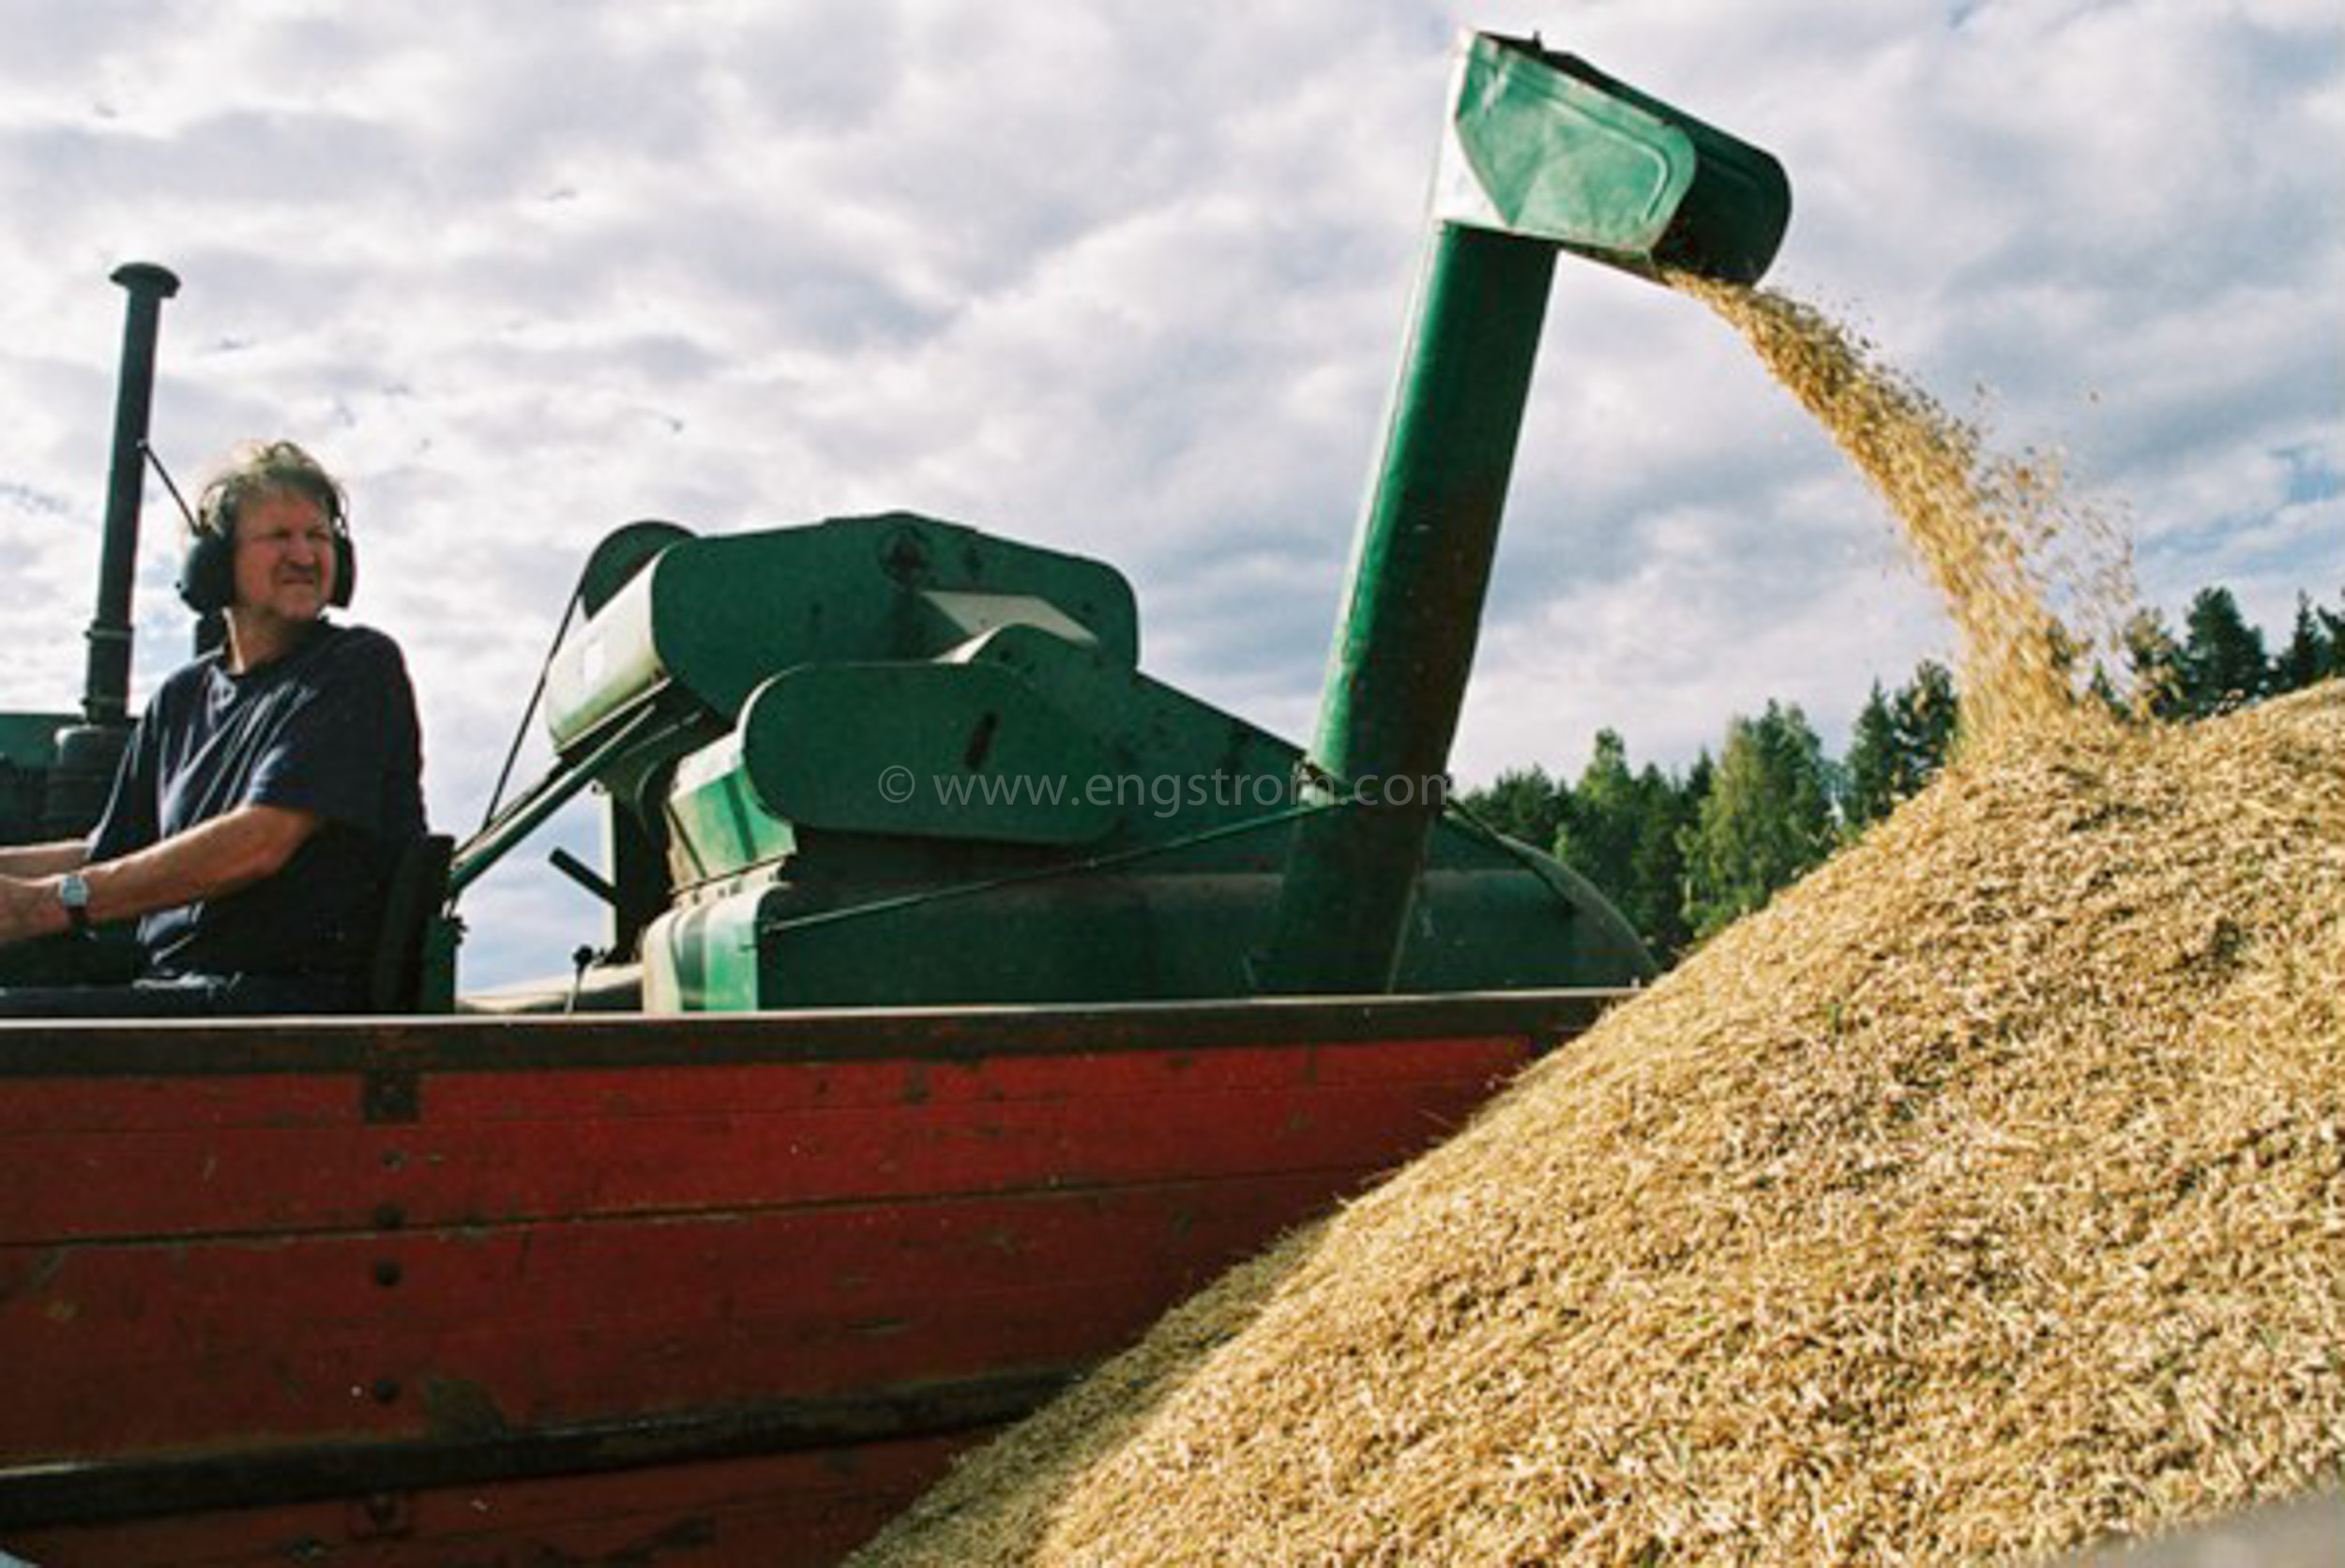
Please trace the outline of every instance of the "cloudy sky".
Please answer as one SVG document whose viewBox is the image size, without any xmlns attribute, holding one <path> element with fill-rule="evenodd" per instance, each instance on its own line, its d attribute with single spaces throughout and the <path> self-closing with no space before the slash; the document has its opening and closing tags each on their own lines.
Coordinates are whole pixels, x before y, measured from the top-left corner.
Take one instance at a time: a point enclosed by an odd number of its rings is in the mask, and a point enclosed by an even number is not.
<svg viewBox="0 0 2345 1568">
<path fill-rule="evenodd" d="M 401 638 L 420 687 L 435 821 L 473 826 L 582 557 L 609 527 L 655 515 L 711 532 L 900 506 L 1111 560 L 1135 581 L 1150 671 L 1293 738 L 1307 736 L 1348 545 L 1404 322 L 1453 38 L 1463 24 L 1531 32 L 1776 153 L 1791 173 L 1795 212 L 1770 283 L 1827 309 L 2005 449 L 2058 449 L 2076 502 L 2124 520 L 2144 598 L 2176 620 L 2194 589 L 2221 582 L 2277 641 L 2300 593 L 2344 598 L 2345 24 L 2332 0 L 1585 0 L 1456 7 L 1421 0 L 1081 1 L 1016 7 L 966 0 L 413 0 L 398 8 L 268 0 L 0 0 L 0 711 L 73 707 L 92 596 L 123 299 L 106 275 L 130 258 L 168 264 L 186 285 L 165 312 L 154 442 L 188 485 L 232 439 L 290 433 L 347 477 L 365 573 L 355 615 Z M 1623 731 L 1633 761 L 1680 765 L 1771 697 L 1800 703 L 1837 754 L 1868 686 L 1952 647 L 1882 507 L 1739 341 L 1697 305 L 1624 275 L 1566 260 L 1558 276 L 1455 772 L 1468 784 L 1527 762 L 1575 775 L 1599 726 Z M 549 970 L 594 929 L 594 909 L 531 858 L 475 889 L 469 980 Z M 137 697 L 186 651 L 168 499 L 152 489 L 141 550 Z"/>
</svg>

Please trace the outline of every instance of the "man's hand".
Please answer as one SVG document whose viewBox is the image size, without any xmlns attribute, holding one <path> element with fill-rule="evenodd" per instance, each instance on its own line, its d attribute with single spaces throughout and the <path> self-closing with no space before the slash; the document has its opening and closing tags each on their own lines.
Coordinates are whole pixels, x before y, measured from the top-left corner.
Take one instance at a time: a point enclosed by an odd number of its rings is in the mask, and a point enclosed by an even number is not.
<svg viewBox="0 0 2345 1568">
<path fill-rule="evenodd" d="M 58 897 L 54 879 L 0 876 L 0 944 L 62 932 L 69 927 L 69 917 Z"/>
</svg>

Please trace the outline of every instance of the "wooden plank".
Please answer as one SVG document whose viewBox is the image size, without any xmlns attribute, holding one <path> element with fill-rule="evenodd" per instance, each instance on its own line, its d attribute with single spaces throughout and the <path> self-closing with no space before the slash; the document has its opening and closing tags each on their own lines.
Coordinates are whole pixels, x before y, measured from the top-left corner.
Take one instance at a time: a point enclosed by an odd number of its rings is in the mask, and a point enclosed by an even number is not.
<svg viewBox="0 0 2345 1568">
<path fill-rule="evenodd" d="M 844 1453 L 779 1455 L 611 1473 L 375 1495 L 336 1501 L 11 1532 L 5 1548 L 41 1568 L 117 1568 L 126 1564 L 170 1563 L 181 1568 L 281 1568 L 289 1561 L 331 1561 L 338 1568 L 446 1568 L 446 1564 L 686 1563 L 749 1568 L 808 1568 L 839 1560 L 939 1478 L 970 1436 L 867 1444 Z"/>
<path fill-rule="evenodd" d="M 1306 1081 L 1404 1081 L 1455 1075 L 1492 1053 L 1518 1060 L 1531 1049 L 1532 1036 L 1503 1032 L 1387 1041 L 1232 1042 L 1204 1052 L 1172 1045 L 1107 1051 L 1023 1055 L 1013 1051 L 861 1061 L 792 1058 L 751 1063 L 686 1058 L 622 1066 L 545 1063 L 522 1071 L 482 1063 L 386 1064 L 431 1084 L 433 1110 L 443 1117 L 496 1121 L 550 1117 L 836 1108 L 904 1103 L 1054 1098 L 1127 1078 L 1230 1089 Z M 328 1062 L 267 1073 L 186 1074 L 153 1063 L 147 1071 L 0 1075 L 0 1135 L 46 1131 L 107 1131 L 345 1124 L 362 1116 L 366 1066 Z"/>
<path fill-rule="evenodd" d="M 11 1462 L 247 1441 L 466 1433 L 776 1396 L 828 1395 L 1024 1367 L 1081 1366 L 1131 1338 L 1171 1302 L 1325 1203 L 1340 1179 L 1316 1173 L 1238 1182 L 881 1207 L 840 1206 L 731 1216 L 407 1232 L 389 1238 L 325 1237 L 54 1249 L 33 1259 L 0 1251 L 10 1289 L 0 1305 L 0 1337 L 17 1366 L 10 1398 L 0 1406 L 0 1456 Z"/>
<path fill-rule="evenodd" d="M 10 1086 L 21 1121 L 0 1136 L 0 1242 L 37 1246 L 81 1239 L 356 1229 L 900 1199 L 1393 1163 L 1460 1119 L 1524 1058 L 1520 1041 L 1217 1051 L 1209 1059 L 1157 1053 L 907 1069 L 882 1093 L 862 1066 L 834 1093 L 835 1071 L 824 1066 L 541 1074 L 520 1079 L 446 1073 L 423 1079 L 416 1123 L 364 1124 L 346 1081 L 339 1108 L 313 1079 L 273 1076 L 238 1078 L 239 1107 L 229 1114 L 216 1083 L 201 1085 L 199 1124 L 159 1127 L 104 1113 L 109 1092 L 150 1112 L 154 1080 Z"/>
<path fill-rule="evenodd" d="M 1213 1003 L 1135 1003 L 1086 1006 L 845 1009 L 732 1015 L 305 1019 L 0 1022 L 0 1081 L 164 1075 L 214 1078 L 254 1073 L 406 1069 L 527 1072 L 538 1069 L 794 1061 L 948 1060 L 992 1054 L 1079 1054 L 1136 1049 L 1211 1050 L 1233 1046 L 1381 1042 L 1512 1033 L 1545 1048 L 1580 1033 L 1629 990 L 1566 989 L 1457 995 L 1340 998 L 1262 998 Z"/>
</svg>

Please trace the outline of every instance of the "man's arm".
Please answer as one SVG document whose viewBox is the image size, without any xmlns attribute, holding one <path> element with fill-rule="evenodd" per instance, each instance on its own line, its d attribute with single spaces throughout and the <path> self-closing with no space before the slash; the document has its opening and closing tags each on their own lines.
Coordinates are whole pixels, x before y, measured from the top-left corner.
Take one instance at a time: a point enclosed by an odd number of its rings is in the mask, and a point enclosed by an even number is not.
<svg viewBox="0 0 2345 1568">
<path fill-rule="evenodd" d="M 68 839 L 36 845 L 0 847 L 0 877 L 18 878 L 46 877 L 79 868 L 87 863 L 87 845 L 81 839 Z"/>
<path fill-rule="evenodd" d="M 324 820 L 315 813 L 273 806 L 248 805 L 132 853 L 87 867 L 83 873 L 90 894 L 88 915 L 93 922 L 116 921 L 229 894 L 278 873 Z M 58 876 L 72 866 L 60 866 L 53 871 L 31 876 L 0 874 L 0 942 L 58 933 L 70 927 L 57 893 Z"/>
</svg>

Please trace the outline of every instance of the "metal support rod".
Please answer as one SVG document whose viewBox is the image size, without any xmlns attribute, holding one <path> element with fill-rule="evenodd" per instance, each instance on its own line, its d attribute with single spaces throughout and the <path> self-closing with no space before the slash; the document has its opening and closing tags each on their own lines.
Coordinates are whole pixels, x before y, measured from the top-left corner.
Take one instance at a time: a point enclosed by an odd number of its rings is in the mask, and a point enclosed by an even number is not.
<svg viewBox="0 0 2345 1568">
<path fill-rule="evenodd" d="M 1391 988 L 1467 681 L 1552 275 L 1553 243 L 1444 223 L 1434 230 L 1388 421 L 1383 456 L 1354 549 L 1346 606 L 1334 641 L 1311 758 L 1326 777 L 1332 807 L 1299 822 L 1263 983 L 1271 991 L 1377 993 Z"/>
<path fill-rule="evenodd" d="M 645 704 L 612 727 L 597 744 L 573 760 L 561 761 L 546 777 L 509 804 L 492 821 L 455 850 L 448 879 L 447 898 L 451 905 L 461 893 L 563 806 L 593 783 L 600 767 L 672 721 L 658 704 Z"/>
<path fill-rule="evenodd" d="M 130 602 L 135 570 L 140 512 L 144 482 L 144 453 L 149 424 L 161 301 L 175 295 L 180 280 L 168 269 L 151 263 L 129 263 L 110 275 L 128 293 L 95 619 L 90 626 L 83 710 L 91 726 L 127 725 L 131 649 Z"/>
</svg>

